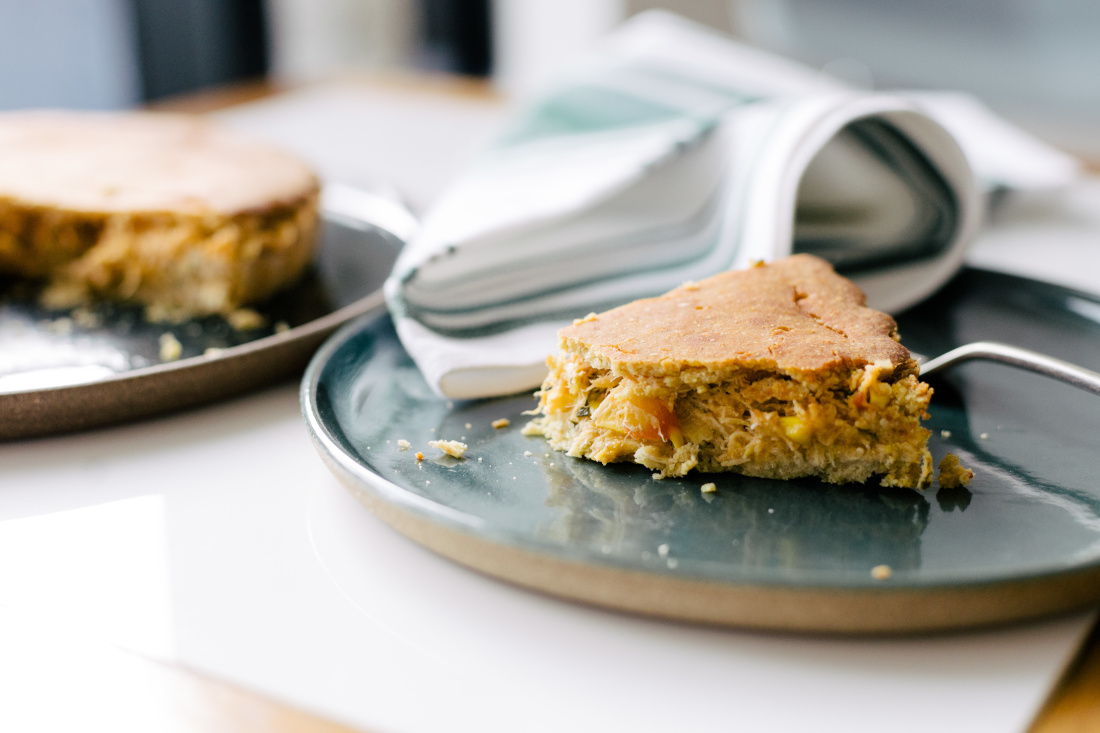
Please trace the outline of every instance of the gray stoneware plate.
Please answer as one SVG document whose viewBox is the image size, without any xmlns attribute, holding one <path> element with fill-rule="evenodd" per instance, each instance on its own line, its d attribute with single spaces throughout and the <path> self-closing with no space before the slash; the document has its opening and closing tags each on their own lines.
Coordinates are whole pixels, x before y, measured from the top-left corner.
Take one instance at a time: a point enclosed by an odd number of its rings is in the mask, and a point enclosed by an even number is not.
<svg viewBox="0 0 1100 733">
<path fill-rule="evenodd" d="M 302 384 L 303 411 L 320 455 L 351 492 L 389 524 L 421 544 L 474 569 L 537 590 L 616 609 L 698 622 L 814 632 L 905 633 L 962 628 L 1026 619 L 1080 608 L 1100 600 L 1100 402 L 1096 397 L 1041 376 L 986 362 L 959 366 L 934 384 L 931 449 L 936 460 L 951 450 L 978 474 L 969 489 L 888 490 L 862 485 L 833 486 L 810 480 L 784 482 L 723 474 L 654 481 L 646 469 L 630 465 L 605 466 L 553 452 L 542 439 L 519 433 L 536 401 L 530 395 L 452 404 L 433 395 L 396 339 L 388 317 L 374 315 L 347 326 L 317 353 Z M 903 341 L 914 350 L 931 356 L 963 343 L 987 338 L 1022 345 L 1095 369 L 1100 368 L 1100 303 L 1093 297 L 1029 280 L 967 269 L 932 301 L 899 317 Z M 458 439 L 470 444 L 465 461 L 444 457 L 427 443 L 436 438 Z M 872 578 L 872 569 L 885 564 L 892 571 L 887 579 Z M 703 495 L 699 486 L 710 479 L 718 484 L 717 494 Z M 512 420 L 504 430 L 490 426 L 498 417 Z"/>
<path fill-rule="evenodd" d="M 36 303 L 34 291 L 22 283 L 0 280 L 0 439 L 15 439 L 88 428 L 152 415 L 219 399 L 299 375 L 318 346 L 340 325 L 383 306 L 381 287 L 415 221 L 400 205 L 372 193 L 331 185 L 323 193 L 324 222 L 322 238 L 312 267 L 298 284 L 255 308 L 267 321 L 262 327 L 236 330 L 219 315 L 170 325 L 146 323 L 139 307 L 102 304 L 74 318 L 71 312 L 46 310 Z M 183 346 L 180 360 L 161 362 L 160 337 L 170 332 Z"/>
</svg>

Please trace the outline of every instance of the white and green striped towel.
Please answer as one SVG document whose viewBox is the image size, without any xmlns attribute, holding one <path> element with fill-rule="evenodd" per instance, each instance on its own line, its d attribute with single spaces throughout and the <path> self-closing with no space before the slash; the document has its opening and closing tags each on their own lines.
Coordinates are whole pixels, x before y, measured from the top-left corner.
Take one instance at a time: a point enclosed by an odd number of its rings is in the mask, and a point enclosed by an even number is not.
<svg viewBox="0 0 1100 733">
<path fill-rule="evenodd" d="M 545 373 L 544 357 L 556 347 L 555 331 L 573 319 L 757 260 L 773 260 L 797 251 L 818 253 L 860 284 L 873 306 L 893 312 L 929 296 L 959 268 L 966 246 L 980 225 L 984 188 L 1036 188 L 1067 182 L 1075 172 L 1073 161 L 1035 141 L 958 95 L 890 95 L 859 92 L 803 66 L 748 48 L 670 14 L 655 11 L 634 18 L 609 37 L 598 55 L 588 58 L 518 120 L 510 132 L 430 210 L 419 236 L 407 246 L 387 284 L 387 298 L 401 339 L 432 387 L 445 396 L 462 399 L 502 395 L 537 387 Z"/>
</svg>

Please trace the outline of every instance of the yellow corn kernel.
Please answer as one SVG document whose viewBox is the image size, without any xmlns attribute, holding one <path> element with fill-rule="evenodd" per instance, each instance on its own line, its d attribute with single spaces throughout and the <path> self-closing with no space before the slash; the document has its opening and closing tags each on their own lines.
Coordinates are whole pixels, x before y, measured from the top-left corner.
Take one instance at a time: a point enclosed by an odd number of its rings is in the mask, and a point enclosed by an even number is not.
<svg viewBox="0 0 1100 733">
<path fill-rule="evenodd" d="M 812 439 L 812 431 L 809 425 L 799 417 L 795 416 L 788 417 L 780 417 L 779 420 L 788 438 L 800 444 L 805 445 L 809 444 Z"/>
<path fill-rule="evenodd" d="M 684 435 L 679 427 L 674 426 L 669 429 L 669 439 L 673 445 L 674 449 L 680 449 L 684 444 Z"/>
<path fill-rule="evenodd" d="M 871 404 L 878 408 L 883 408 L 888 405 L 892 396 L 892 392 L 890 385 L 879 382 L 872 385 L 868 391 Z"/>
</svg>

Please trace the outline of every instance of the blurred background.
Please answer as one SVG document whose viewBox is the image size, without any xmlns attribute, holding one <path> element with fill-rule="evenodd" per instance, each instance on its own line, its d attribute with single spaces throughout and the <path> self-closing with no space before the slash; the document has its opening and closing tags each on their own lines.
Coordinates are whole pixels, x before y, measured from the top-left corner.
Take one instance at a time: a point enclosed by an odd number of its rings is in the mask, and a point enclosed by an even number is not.
<svg viewBox="0 0 1100 733">
<path fill-rule="evenodd" d="M 447 72 L 489 79 L 508 95 L 524 96 L 538 89 L 560 64 L 628 16 L 650 8 L 663 7 L 870 88 L 953 88 L 973 92 L 1002 114 L 1059 146 L 1100 159 L 1100 3 L 1083 0 L 717 0 L 0 0 L 0 109 L 47 106 L 100 109 L 121 108 L 225 84 L 258 79 L 295 83 L 361 70 Z"/>
</svg>

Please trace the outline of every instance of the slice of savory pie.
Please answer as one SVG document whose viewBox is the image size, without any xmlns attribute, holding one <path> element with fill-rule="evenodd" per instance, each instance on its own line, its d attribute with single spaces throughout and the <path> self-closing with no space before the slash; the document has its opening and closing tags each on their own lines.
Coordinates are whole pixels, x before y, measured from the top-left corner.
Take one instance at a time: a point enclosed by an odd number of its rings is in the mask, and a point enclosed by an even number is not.
<svg viewBox="0 0 1100 733">
<path fill-rule="evenodd" d="M 720 274 L 701 282 L 687 284 L 659 297 L 635 302 L 576 322 L 559 333 L 561 353 L 548 359 L 550 372 L 540 391 L 539 415 L 524 431 L 545 436 L 555 449 L 601 462 L 634 461 L 667 476 L 681 476 L 694 469 L 706 472 L 733 471 L 752 476 L 786 479 L 813 475 L 831 483 L 862 482 L 876 476 L 883 486 L 922 488 L 930 482 L 932 463 L 926 445 L 930 432 L 921 426 L 932 390 L 917 378 L 919 367 L 899 341 L 892 317 L 864 306 L 864 294 L 819 257 L 798 255 L 775 263 Z"/>
</svg>

